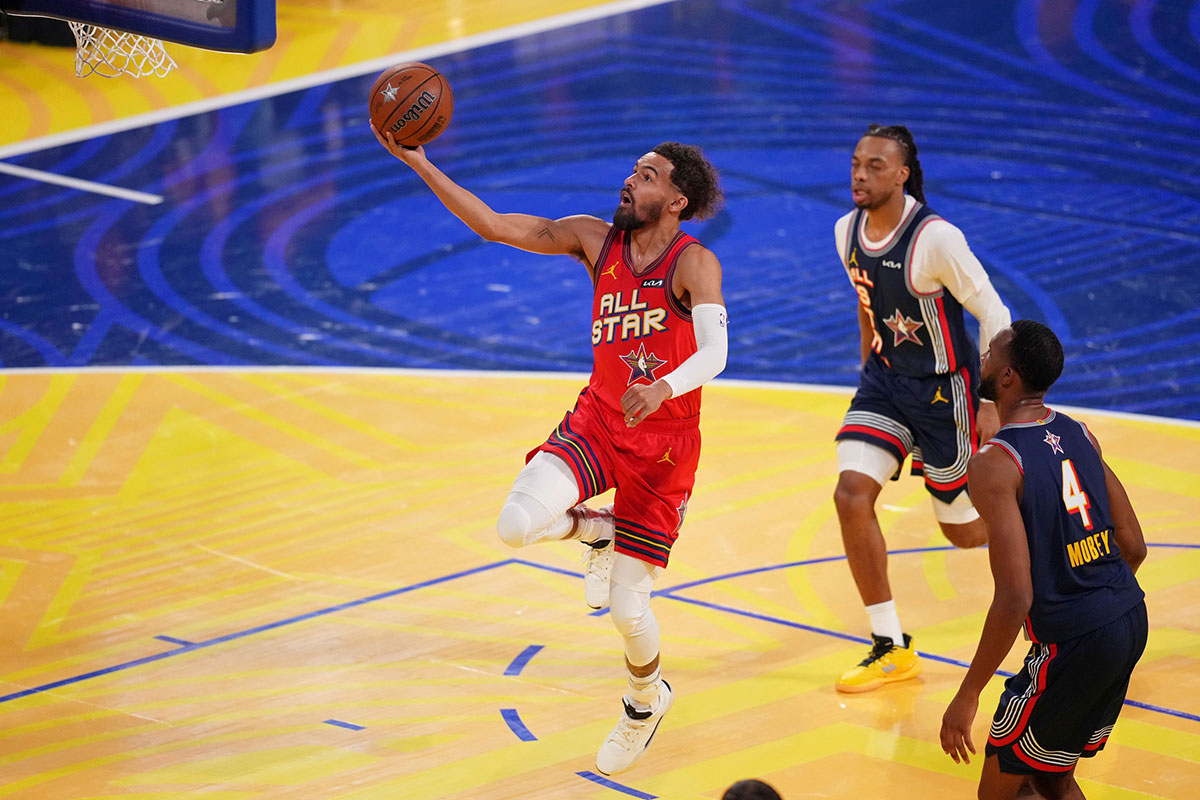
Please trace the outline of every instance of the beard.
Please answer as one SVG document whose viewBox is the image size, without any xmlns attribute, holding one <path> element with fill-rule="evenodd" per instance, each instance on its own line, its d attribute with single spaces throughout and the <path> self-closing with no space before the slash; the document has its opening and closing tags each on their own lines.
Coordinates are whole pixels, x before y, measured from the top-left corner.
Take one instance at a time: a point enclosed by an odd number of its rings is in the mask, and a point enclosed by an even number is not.
<svg viewBox="0 0 1200 800">
<path fill-rule="evenodd" d="M 979 396 L 983 399 L 995 402 L 996 398 L 996 390 L 995 379 L 991 376 L 981 377 L 979 387 Z"/>
<path fill-rule="evenodd" d="M 618 229 L 627 232 L 636 230 L 649 224 L 657 222 L 661 215 L 664 204 L 660 203 L 647 207 L 644 215 L 639 215 L 631 202 L 628 206 L 619 205 L 613 214 L 612 224 Z"/>
</svg>

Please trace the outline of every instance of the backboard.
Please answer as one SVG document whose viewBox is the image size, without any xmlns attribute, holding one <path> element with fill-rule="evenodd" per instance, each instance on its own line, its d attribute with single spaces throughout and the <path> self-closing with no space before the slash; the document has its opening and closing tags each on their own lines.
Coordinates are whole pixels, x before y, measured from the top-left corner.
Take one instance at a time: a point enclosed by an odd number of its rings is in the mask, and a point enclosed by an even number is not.
<svg viewBox="0 0 1200 800">
<path fill-rule="evenodd" d="M 269 48 L 275 42 L 275 0 L 0 0 L 0 8 L 13 15 L 51 17 L 108 28 L 200 48 L 230 52 L 252 53 Z"/>
</svg>

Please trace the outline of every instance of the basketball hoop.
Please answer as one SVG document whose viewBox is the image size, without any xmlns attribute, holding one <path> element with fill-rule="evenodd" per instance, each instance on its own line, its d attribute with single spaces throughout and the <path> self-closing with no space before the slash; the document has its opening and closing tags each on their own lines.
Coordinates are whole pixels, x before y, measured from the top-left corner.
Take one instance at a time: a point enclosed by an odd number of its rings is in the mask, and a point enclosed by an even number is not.
<svg viewBox="0 0 1200 800">
<path fill-rule="evenodd" d="M 69 25 L 75 36 L 77 45 L 75 64 L 77 77 L 86 77 L 93 74 L 111 78 L 124 74 L 140 77 L 154 75 L 162 78 L 178 65 L 166 51 L 161 40 L 113 29 L 70 21 Z"/>
</svg>

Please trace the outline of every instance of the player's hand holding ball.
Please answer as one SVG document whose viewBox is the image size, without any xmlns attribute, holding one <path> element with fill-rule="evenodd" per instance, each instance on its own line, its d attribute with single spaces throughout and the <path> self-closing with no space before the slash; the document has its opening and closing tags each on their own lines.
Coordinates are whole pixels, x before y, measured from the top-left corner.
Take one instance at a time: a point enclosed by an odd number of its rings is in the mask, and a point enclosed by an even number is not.
<svg viewBox="0 0 1200 800">
<path fill-rule="evenodd" d="M 430 65 L 414 62 L 394 66 L 383 71 L 374 82 L 368 99 L 370 126 L 380 143 L 394 155 L 410 165 L 425 158 L 422 145 L 431 141 L 445 131 L 453 112 L 453 94 L 444 76 Z"/>
</svg>

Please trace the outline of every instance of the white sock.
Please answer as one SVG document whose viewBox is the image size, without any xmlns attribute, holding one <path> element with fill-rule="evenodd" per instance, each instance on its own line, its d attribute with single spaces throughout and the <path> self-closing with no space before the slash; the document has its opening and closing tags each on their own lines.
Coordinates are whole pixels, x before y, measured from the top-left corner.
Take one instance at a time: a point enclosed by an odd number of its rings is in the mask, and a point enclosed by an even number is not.
<svg viewBox="0 0 1200 800">
<path fill-rule="evenodd" d="M 875 635 L 889 637 L 893 643 L 900 647 L 904 646 L 904 636 L 893 599 L 885 602 L 866 606 L 866 610 L 870 620 L 872 631 Z"/>
<path fill-rule="evenodd" d="M 661 687 L 661 670 L 657 666 L 651 675 L 642 677 L 630 674 L 628 682 L 629 690 L 627 698 L 636 711 L 648 711 L 652 709 L 654 702 L 657 698 Z"/>
</svg>

